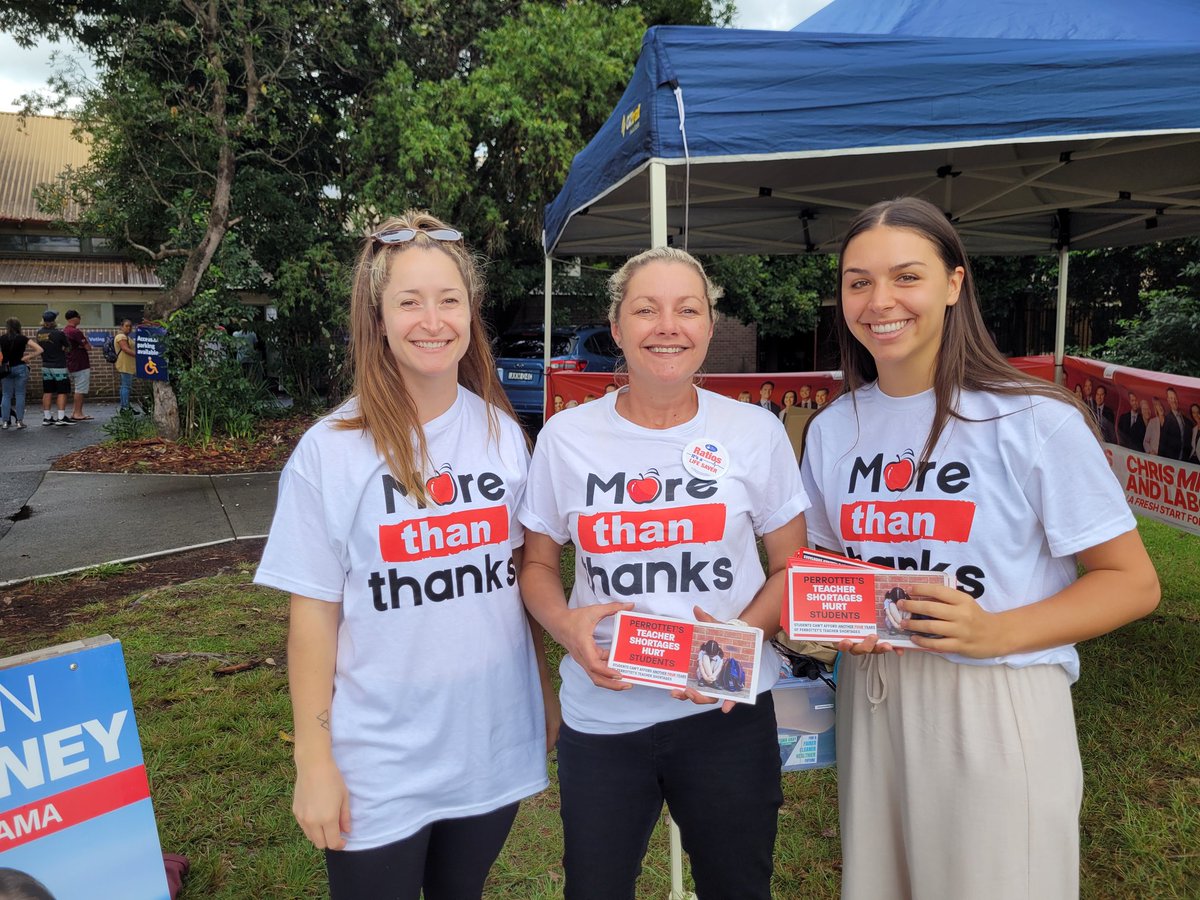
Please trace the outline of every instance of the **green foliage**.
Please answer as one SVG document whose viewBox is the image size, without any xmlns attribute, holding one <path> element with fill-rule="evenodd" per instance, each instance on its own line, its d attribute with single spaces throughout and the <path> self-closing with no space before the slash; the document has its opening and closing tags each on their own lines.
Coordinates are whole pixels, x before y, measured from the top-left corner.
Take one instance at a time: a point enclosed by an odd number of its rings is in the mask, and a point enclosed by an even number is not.
<svg viewBox="0 0 1200 900">
<path fill-rule="evenodd" d="M 101 428 L 113 441 L 120 442 L 138 440 L 155 436 L 156 432 L 155 426 L 149 417 L 136 415 L 132 409 L 125 409 L 120 411 L 107 422 L 102 423 Z"/>
<path fill-rule="evenodd" d="M 747 324 L 757 324 L 760 335 L 784 337 L 813 329 L 822 298 L 833 296 L 836 290 L 836 258 L 828 255 L 814 256 L 740 256 L 718 257 L 707 261 L 707 266 L 714 281 L 725 288 L 725 295 L 719 306 L 722 314 L 732 316 Z"/>
<path fill-rule="evenodd" d="M 1101 358 L 1123 365 L 1186 376 L 1200 377 L 1200 294 L 1179 291 L 1153 291 L 1146 294 L 1146 302 L 1140 317 L 1119 321 L 1123 333 L 1108 340 L 1100 354 Z"/>
<path fill-rule="evenodd" d="M 542 209 L 559 190 L 572 159 L 605 120 L 625 88 L 647 24 L 708 24 L 728 21 L 733 9 L 726 0 L 661 0 L 636 4 L 621 0 L 582 0 L 570 3 L 474 3 L 406 6 L 378 25 L 368 46 L 378 52 L 363 64 L 380 74 L 346 112 L 347 162 L 339 182 L 347 216 L 357 227 L 409 206 L 426 207 L 461 228 L 477 248 L 503 263 L 490 272 L 491 294 L 499 331 L 512 319 L 513 307 L 528 304 L 531 288 L 540 287 L 542 267 L 540 240 Z M 595 298 L 590 288 L 579 295 Z"/>
<path fill-rule="evenodd" d="M 523 4 L 518 14 L 475 35 L 468 72 L 456 71 L 441 79 L 423 79 L 408 59 L 395 59 L 348 127 L 350 166 L 342 189 L 360 200 L 351 214 L 358 224 L 369 224 L 385 212 L 423 205 L 463 228 L 477 246 L 494 256 L 515 254 L 535 261 L 543 206 L 560 187 L 572 157 L 606 118 L 632 67 L 644 27 L 637 7 L 610 9 L 591 1 L 562 5 Z"/>
<path fill-rule="evenodd" d="M 305 249 L 299 257 L 282 262 L 270 292 L 279 313 L 275 322 L 260 323 L 259 332 L 266 342 L 271 371 L 297 407 L 312 409 L 321 406 L 340 385 L 346 360 L 347 317 L 350 274 L 349 267 L 340 261 L 332 245 L 325 243 Z"/>
<path fill-rule="evenodd" d="M 256 419 L 275 410 L 274 400 L 262 380 L 246 373 L 236 359 L 236 348 L 227 323 L 234 323 L 248 315 L 248 310 L 217 289 L 204 290 L 190 305 L 175 312 L 167 321 L 168 370 L 180 400 L 182 433 L 181 440 L 207 446 L 218 435 L 223 434 L 236 439 L 249 439 L 252 435 Z"/>
</svg>

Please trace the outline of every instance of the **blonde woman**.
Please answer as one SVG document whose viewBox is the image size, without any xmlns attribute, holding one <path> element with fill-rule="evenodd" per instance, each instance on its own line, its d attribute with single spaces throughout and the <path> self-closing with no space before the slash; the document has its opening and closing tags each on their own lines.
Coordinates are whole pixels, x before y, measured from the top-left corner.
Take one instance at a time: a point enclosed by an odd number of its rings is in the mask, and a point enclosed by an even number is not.
<svg viewBox="0 0 1200 900">
<path fill-rule="evenodd" d="M 670 692 L 633 685 L 605 664 L 613 614 L 621 609 L 702 620 L 740 620 L 771 633 L 777 632 L 788 556 L 806 541 L 803 512 L 808 503 L 784 427 L 771 411 L 697 388 L 695 382 L 713 334 L 718 291 L 695 258 L 679 250 L 661 247 L 631 258 L 610 280 L 610 324 L 628 368 L 628 386 L 552 418 L 540 434 L 521 515 L 527 537 L 521 584 L 526 606 L 568 653 L 561 666 L 564 721 L 557 754 L 564 836 L 565 897 L 569 900 L 632 900 L 647 842 L 665 801 L 679 828 L 701 898 L 769 898 L 778 807 L 782 801 L 775 716 L 770 691 L 780 667 L 772 649 L 764 649 L 755 705 L 714 701 L 694 690 Z M 695 443 L 726 462 L 716 477 L 689 465 L 684 452 Z M 566 541 L 575 544 L 575 583 L 569 601 L 564 593 L 558 564 Z M 755 545 L 761 535 L 767 552 L 769 575 L 764 572 Z"/>
<path fill-rule="evenodd" d="M 479 268 L 458 231 L 425 213 L 410 212 L 388 221 L 363 244 L 350 297 L 354 396 L 306 433 L 281 476 L 278 508 L 256 581 L 290 592 L 289 676 L 295 724 L 297 776 L 293 810 L 312 844 L 325 851 L 332 898 L 476 898 L 513 822 L 519 801 L 547 786 L 544 754 L 556 731 L 557 712 L 543 713 L 543 692 L 551 698 L 539 632 L 533 636 L 516 585 L 524 532 L 514 516 L 526 482 L 528 448 L 498 381 L 480 313 L 484 287 Z"/>
</svg>

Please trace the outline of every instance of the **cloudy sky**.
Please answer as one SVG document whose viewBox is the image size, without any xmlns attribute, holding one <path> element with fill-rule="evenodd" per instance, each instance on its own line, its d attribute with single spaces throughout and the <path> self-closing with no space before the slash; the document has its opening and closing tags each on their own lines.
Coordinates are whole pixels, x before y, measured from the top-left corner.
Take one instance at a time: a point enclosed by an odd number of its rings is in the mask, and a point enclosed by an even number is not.
<svg viewBox="0 0 1200 900">
<path fill-rule="evenodd" d="M 17 109 L 16 98 L 29 91 L 43 89 L 52 70 L 50 55 L 57 48 L 48 44 L 29 50 L 22 50 L 7 34 L 0 34 L 0 110 L 11 111 Z M 827 4 L 831 0 L 737 0 L 738 13 L 736 27 L 774 30 L 787 30 Z M 70 53 L 72 48 L 66 47 L 58 50 Z"/>
</svg>

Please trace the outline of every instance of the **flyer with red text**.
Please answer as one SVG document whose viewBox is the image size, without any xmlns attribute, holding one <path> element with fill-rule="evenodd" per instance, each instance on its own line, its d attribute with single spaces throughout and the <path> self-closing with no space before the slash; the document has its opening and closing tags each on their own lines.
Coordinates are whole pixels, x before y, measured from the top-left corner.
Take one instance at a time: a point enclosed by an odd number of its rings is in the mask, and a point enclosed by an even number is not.
<svg viewBox="0 0 1200 900">
<path fill-rule="evenodd" d="M 916 648 L 911 636 L 929 636 L 920 631 L 920 621 L 929 617 L 911 615 L 900 608 L 899 602 L 921 595 L 921 587 L 929 585 L 955 586 L 953 576 L 947 573 L 897 570 L 806 548 L 789 559 L 788 600 L 782 625 L 789 639 L 820 642 L 861 641 L 873 635 L 894 646 Z"/>
<path fill-rule="evenodd" d="M 709 623 L 620 611 L 615 617 L 613 638 L 608 663 L 627 680 L 663 689 L 681 690 L 690 687 L 707 696 L 752 704 L 756 702 L 763 632 L 757 628 L 721 623 Z"/>
</svg>

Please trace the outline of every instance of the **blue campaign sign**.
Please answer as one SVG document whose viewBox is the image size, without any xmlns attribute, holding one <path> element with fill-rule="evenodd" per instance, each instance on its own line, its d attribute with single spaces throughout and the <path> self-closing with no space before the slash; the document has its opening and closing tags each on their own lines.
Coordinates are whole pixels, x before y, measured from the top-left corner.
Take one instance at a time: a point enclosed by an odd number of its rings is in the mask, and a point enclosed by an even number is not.
<svg viewBox="0 0 1200 900">
<path fill-rule="evenodd" d="M 85 333 L 91 346 L 96 347 L 102 347 L 106 339 L 111 332 L 110 330 L 86 330 Z"/>
<path fill-rule="evenodd" d="M 151 325 L 139 325 L 133 333 L 136 358 L 136 376 L 143 379 L 161 381 L 166 381 L 168 377 L 166 353 L 166 327 Z"/>
<path fill-rule="evenodd" d="M 58 900 L 93 898 L 100 900 L 161 900 L 169 896 L 140 743 L 120 643 L 106 636 L 50 649 L 33 655 L 0 660 L 0 867 L 18 870 L 36 879 Z"/>
</svg>

